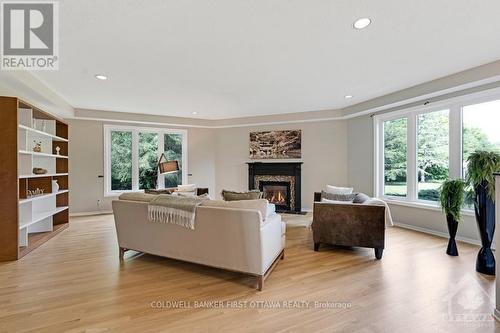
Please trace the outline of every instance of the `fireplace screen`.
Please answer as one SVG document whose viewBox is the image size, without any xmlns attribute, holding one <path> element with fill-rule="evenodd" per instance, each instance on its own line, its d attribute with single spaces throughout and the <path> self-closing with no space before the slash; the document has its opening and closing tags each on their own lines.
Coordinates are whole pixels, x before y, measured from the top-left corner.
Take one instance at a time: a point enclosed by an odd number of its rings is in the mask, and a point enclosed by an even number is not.
<svg viewBox="0 0 500 333">
<path fill-rule="evenodd" d="M 261 190 L 263 193 L 263 197 L 269 201 L 277 206 L 277 209 L 284 210 L 290 210 L 290 182 L 261 182 L 261 186 L 262 186 Z"/>
</svg>

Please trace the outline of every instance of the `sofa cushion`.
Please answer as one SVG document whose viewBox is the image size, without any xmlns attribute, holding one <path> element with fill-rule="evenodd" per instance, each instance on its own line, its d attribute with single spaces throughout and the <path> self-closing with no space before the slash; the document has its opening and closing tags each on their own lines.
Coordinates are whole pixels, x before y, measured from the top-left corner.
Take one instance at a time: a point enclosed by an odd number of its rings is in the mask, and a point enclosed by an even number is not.
<svg viewBox="0 0 500 333">
<path fill-rule="evenodd" d="M 364 193 L 356 193 L 356 194 L 353 201 L 355 203 L 362 203 L 367 202 L 365 201 L 372 199 L 369 196 Z"/>
<path fill-rule="evenodd" d="M 339 187 L 331 185 L 326 185 L 326 187 L 325 191 L 329 193 L 336 194 L 350 194 L 353 192 L 353 188 L 351 187 Z"/>
<path fill-rule="evenodd" d="M 177 187 L 177 191 L 180 192 L 196 192 L 196 184 L 187 184 L 185 185 L 178 185 Z"/>
<path fill-rule="evenodd" d="M 213 200 L 207 200 L 202 203 L 201 206 L 206 207 L 214 207 L 240 209 L 244 209 L 257 210 L 261 212 L 262 219 L 265 220 L 268 215 L 267 213 L 268 205 L 268 201 L 264 199 L 259 199 L 255 200 L 245 200 L 235 201 Z"/>
<path fill-rule="evenodd" d="M 148 202 L 157 197 L 157 195 L 153 194 L 149 194 L 141 192 L 124 192 L 126 193 L 122 193 L 119 197 L 119 200 L 137 201 L 144 202 Z"/>
<path fill-rule="evenodd" d="M 262 197 L 262 193 L 258 190 L 253 190 L 245 192 L 238 192 L 232 191 L 222 190 L 221 194 L 224 201 L 233 201 L 250 200 L 261 199 Z"/>
<path fill-rule="evenodd" d="M 342 201 L 353 202 L 354 198 L 355 198 L 356 194 L 353 193 L 349 194 L 335 194 L 322 191 L 321 196 L 322 199 L 324 199 L 336 201 Z"/>
</svg>

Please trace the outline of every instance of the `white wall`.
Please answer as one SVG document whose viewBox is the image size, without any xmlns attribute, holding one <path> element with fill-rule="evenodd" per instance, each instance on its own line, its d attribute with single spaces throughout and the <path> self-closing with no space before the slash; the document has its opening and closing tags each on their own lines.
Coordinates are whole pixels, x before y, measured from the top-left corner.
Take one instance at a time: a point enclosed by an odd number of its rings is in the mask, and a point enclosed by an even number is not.
<svg viewBox="0 0 500 333">
<path fill-rule="evenodd" d="M 343 121 L 327 121 L 321 122 L 243 127 L 216 129 L 216 192 L 218 196 L 222 189 L 236 190 L 240 191 L 248 189 L 248 167 L 246 162 L 256 161 L 249 159 L 249 132 L 254 131 L 289 129 L 302 129 L 302 158 L 297 161 L 302 161 L 302 209 L 312 209 L 313 195 L 314 191 L 320 191 L 328 184 L 348 185 L 347 178 L 347 123 Z M 275 162 L 278 160 L 267 160 L 267 162 Z"/>
<path fill-rule="evenodd" d="M 302 159 L 292 161 L 302 161 L 302 208 L 312 209 L 313 192 L 322 190 L 326 184 L 348 185 L 347 176 L 347 124 L 344 120 L 286 125 L 276 125 L 211 129 L 188 128 L 188 161 L 189 183 L 195 183 L 201 187 L 209 187 L 211 194 L 218 199 L 222 189 L 243 191 L 248 189 L 248 167 L 246 163 L 249 159 L 249 135 L 250 131 L 278 129 L 302 129 Z M 99 121 L 71 119 L 70 126 L 70 210 L 72 214 L 85 212 L 110 211 L 112 198 L 103 196 L 103 178 L 98 178 L 103 172 L 103 122 Z"/>
<path fill-rule="evenodd" d="M 103 142 L 103 122 L 99 121 L 69 119 L 69 131 L 70 149 L 69 153 L 70 171 L 70 214 L 103 211 L 110 211 L 113 197 L 104 197 L 103 183 L 104 179 L 98 177 L 104 173 Z M 188 172 L 193 175 L 188 177 L 189 183 L 195 183 L 200 187 L 208 187 L 212 194 L 215 190 L 215 172 L 214 131 L 210 129 L 188 128 Z M 159 125 L 155 127 L 165 127 Z"/>
<path fill-rule="evenodd" d="M 302 207 L 307 210 L 311 209 L 313 192 L 323 189 L 326 184 L 336 184 L 342 186 L 352 186 L 358 191 L 373 195 L 373 122 L 370 115 L 346 120 L 290 124 L 209 129 L 188 128 L 188 149 L 189 183 L 195 183 L 201 187 L 209 187 L 211 194 L 218 199 L 221 189 L 244 190 L 248 189 L 247 162 L 251 161 L 248 156 L 249 133 L 253 131 L 287 129 L 302 129 L 302 135 L 302 183 Z M 70 123 L 70 213 L 109 211 L 112 198 L 103 198 L 103 178 L 98 178 L 103 172 L 103 121 L 73 120 Z M 447 233 L 444 215 L 439 211 L 408 207 L 391 204 L 394 221 L 418 229 L 443 234 Z M 458 238 L 479 241 L 478 233 L 473 216 L 464 216 L 464 221 L 459 227 Z"/>
<path fill-rule="evenodd" d="M 374 189 L 373 179 L 374 173 L 373 164 L 374 139 L 373 132 L 373 120 L 369 115 L 348 120 L 348 156 L 349 184 L 359 191 L 373 195 Z M 430 231 L 439 234 L 447 234 L 446 220 L 444 214 L 438 210 L 431 210 L 420 208 L 408 207 L 395 204 L 390 204 L 392 215 L 395 222 L 417 230 Z M 459 227 L 456 238 L 479 243 L 479 236 L 474 217 L 472 216 L 463 216 L 463 220 Z"/>
</svg>

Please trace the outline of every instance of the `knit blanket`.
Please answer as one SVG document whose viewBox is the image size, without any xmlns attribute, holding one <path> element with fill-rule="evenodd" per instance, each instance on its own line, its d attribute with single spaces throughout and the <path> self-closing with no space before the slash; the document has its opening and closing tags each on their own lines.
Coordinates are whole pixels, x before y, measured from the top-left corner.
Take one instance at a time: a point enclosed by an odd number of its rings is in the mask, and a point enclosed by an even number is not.
<svg viewBox="0 0 500 333">
<path fill-rule="evenodd" d="M 371 198 L 367 200 L 362 204 L 369 205 L 384 206 L 385 208 L 385 225 L 388 226 L 394 226 L 392 216 L 389 205 L 383 200 L 376 198 Z"/>
<path fill-rule="evenodd" d="M 194 225 L 196 208 L 205 200 L 205 198 L 189 197 L 174 196 L 166 194 L 159 194 L 148 203 L 148 215 L 149 221 L 153 222 L 168 223 L 175 224 L 194 230 Z"/>
</svg>

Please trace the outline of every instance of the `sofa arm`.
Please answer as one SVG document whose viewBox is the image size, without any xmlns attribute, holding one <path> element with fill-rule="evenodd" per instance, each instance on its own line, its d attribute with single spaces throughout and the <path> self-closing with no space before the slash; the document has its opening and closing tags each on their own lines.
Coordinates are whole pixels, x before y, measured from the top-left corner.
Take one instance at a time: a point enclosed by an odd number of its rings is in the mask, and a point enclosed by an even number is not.
<svg viewBox="0 0 500 333">
<path fill-rule="evenodd" d="M 314 243 L 329 243 L 339 245 L 384 248 L 385 228 L 385 207 L 359 204 L 340 204 L 315 202 L 313 212 L 313 221 L 312 226 Z"/>
</svg>

